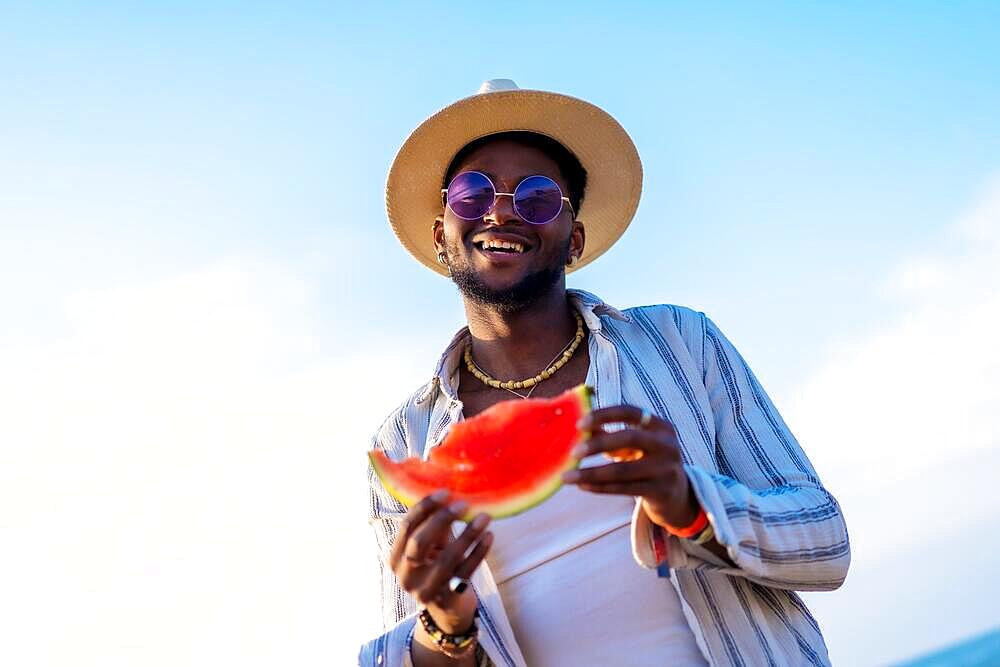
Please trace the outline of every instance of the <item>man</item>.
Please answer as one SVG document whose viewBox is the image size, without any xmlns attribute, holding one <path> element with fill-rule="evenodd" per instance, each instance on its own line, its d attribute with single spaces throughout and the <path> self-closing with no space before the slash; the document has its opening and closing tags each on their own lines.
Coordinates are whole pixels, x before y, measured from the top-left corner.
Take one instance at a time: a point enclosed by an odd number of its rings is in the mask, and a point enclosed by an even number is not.
<svg viewBox="0 0 1000 667">
<path fill-rule="evenodd" d="M 565 288 L 565 275 L 607 251 L 629 223 L 638 205 L 642 174 L 638 155 L 628 135 L 609 115 L 587 102 L 549 92 L 520 90 L 509 80 L 495 80 L 428 119 L 409 136 L 392 164 L 387 185 L 388 218 L 404 246 L 427 267 L 451 277 L 460 290 L 469 323 L 445 350 L 433 378 L 389 417 L 372 442 L 393 457 L 425 456 L 451 425 L 504 399 L 553 396 L 584 382 L 596 389 L 595 409 L 583 426 L 593 435 L 583 447 L 584 467 L 565 476 L 566 485 L 548 501 L 524 514 L 494 523 L 481 515 L 464 527 L 452 522 L 466 508 L 438 492 L 407 511 L 370 472 L 372 522 L 381 554 L 385 634 L 361 648 L 363 665 L 495 665 L 509 667 L 560 665 L 824 665 L 830 662 L 819 628 L 794 590 L 835 590 L 845 578 L 851 555 L 842 513 L 742 358 L 709 318 L 680 306 L 652 306 L 619 311 L 593 295 Z M 639 457 L 608 459 L 602 453 L 630 449 Z"/>
</svg>

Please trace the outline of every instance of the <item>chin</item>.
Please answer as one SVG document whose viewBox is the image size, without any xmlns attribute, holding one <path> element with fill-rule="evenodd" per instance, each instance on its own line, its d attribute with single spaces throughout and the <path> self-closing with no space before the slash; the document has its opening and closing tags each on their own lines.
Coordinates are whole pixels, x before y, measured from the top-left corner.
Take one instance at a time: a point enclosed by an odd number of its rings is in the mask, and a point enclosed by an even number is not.
<svg viewBox="0 0 1000 667">
<path fill-rule="evenodd" d="M 477 271 L 468 267 L 453 267 L 451 277 L 465 298 L 495 309 L 500 312 L 516 312 L 526 309 L 559 284 L 564 274 L 564 267 L 560 264 L 555 267 L 549 267 L 534 271 L 520 271 L 513 275 L 501 277 L 500 273 L 509 273 L 495 269 Z"/>
</svg>

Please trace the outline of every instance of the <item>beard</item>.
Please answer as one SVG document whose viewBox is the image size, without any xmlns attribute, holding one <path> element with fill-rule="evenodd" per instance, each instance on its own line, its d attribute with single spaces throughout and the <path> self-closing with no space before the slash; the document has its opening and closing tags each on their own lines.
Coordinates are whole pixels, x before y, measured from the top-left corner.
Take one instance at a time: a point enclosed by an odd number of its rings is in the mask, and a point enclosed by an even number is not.
<svg viewBox="0 0 1000 667">
<path fill-rule="evenodd" d="M 447 257 L 451 278 L 463 296 L 477 303 L 491 308 L 500 313 L 508 314 L 520 312 L 531 306 L 556 285 L 565 274 L 565 265 L 569 258 L 571 239 L 568 235 L 564 245 L 555 255 L 549 265 L 524 276 L 515 284 L 502 288 L 492 288 L 485 283 L 477 272 L 473 270 L 467 262 L 454 261 L 458 254 L 455 245 L 446 244 Z"/>
</svg>

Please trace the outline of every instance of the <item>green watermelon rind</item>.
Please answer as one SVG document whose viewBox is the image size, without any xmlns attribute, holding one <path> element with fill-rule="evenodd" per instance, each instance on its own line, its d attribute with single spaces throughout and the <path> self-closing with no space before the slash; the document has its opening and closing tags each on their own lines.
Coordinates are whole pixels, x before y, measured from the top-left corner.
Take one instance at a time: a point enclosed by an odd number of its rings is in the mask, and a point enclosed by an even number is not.
<svg viewBox="0 0 1000 667">
<path fill-rule="evenodd" d="M 459 519 L 463 521 L 470 521 L 480 513 L 485 513 L 496 519 L 510 517 L 524 512 L 542 503 L 556 493 L 563 484 L 562 474 L 579 466 L 580 460 L 569 454 L 564 465 L 548 478 L 544 478 L 536 489 L 528 493 L 521 494 L 497 503 L 477 503 L 471 500 L 469 508 Z M 368 452 L 369 461 L 384 487 L 393 497 L 408 508 L 416 504 L 426 495 L 436 490 L 423 488 L 417 493 L 410 493 L 400 487 L 403 480 L 394 479 L 380 464 L 374 452 Z M 581 385 L 573 389 L 581 403 L 581 415 L 589 414 L 592 408 L 593 389 L 585 385 Z M 570 449 L 580 443 L 589 439 L 589 432 L 582 431 Z"/>
</svg>

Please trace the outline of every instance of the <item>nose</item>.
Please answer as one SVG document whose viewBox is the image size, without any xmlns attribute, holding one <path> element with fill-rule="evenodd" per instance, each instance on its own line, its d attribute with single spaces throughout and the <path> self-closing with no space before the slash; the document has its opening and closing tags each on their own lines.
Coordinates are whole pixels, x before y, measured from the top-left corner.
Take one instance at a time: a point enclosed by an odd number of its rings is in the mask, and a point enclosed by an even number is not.
<svg viewBox="0 0 1000 667">
<path fill-rule="evenodd" d="M 516 213 L 513 206 L 513 196 L 505 194 L 499 194 L 495 199 L 493 207 L 483 217 L 484 222 L 494 225 L 499 226 L 512 222 L 518 222 L 520 219 Z"/>
</svg>

